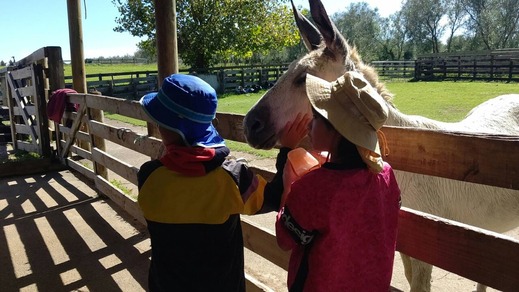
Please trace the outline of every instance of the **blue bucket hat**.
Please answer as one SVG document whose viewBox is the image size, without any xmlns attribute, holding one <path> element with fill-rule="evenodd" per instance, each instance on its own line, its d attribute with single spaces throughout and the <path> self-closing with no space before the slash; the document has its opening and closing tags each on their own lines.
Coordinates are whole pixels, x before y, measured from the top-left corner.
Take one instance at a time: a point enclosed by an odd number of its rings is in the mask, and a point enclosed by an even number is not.
<svg viewBox="0 0 519 292">
<path fill-rule="evenodd" d="M 207 83 L 198 77 L 191 75 L 177 74 L 173 74 L 165 78 L 159 91 L 147 94 L 140 99 L 140 103 L 149 117 L 162 127 L 175 132 L 181 135 L 187 145 L 213 148 L 225 145 L 224 140 L 219 134 L 212 124 L 212 121 L 215 117 L 217 105 L 217 96 L 215 90 Z"/>
</svg>

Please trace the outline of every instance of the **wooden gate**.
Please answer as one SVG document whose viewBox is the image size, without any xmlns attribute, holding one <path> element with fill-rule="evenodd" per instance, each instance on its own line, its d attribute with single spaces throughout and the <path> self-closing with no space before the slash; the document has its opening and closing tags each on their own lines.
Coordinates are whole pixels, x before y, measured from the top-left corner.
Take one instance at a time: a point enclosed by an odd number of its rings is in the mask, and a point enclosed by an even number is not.
<svg viewBox="0 0 519 292">
<path fill-rule="evenodd" d="M 29 62 L 25 66 L 9 70 L 4 74 L 5 82 L 7 89 L 5 93 L 9 114 L 11 130 L 11 135 L 14 149 L 37 153 L 42 156 L 47 157 L 51 155 L 50 135 L 48 129 L 48 120 L 46 116 L 46 99 L 44 70 L 42 65 L 34 62 Z"/>
</svg>

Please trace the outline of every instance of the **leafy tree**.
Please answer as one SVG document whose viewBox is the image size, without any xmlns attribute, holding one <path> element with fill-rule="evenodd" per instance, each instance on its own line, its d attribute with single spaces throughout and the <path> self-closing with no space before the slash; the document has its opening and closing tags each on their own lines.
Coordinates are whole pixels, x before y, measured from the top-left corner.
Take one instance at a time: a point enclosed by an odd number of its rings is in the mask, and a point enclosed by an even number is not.
<svg viewBox="0 0 519 292">
<path fill-rule="evenodd" d="M 517 40 L 519 32 L 519 1 L 515 0 L 464 0 L 464 7 L 469 17 L 467 27 L 474 35 L 473 43 L 480 44 L 480 49 L 485 49 L 490 50 L 511 47 L 517 44 Z"/>
<path fill-rule="evenodd" d="M 463 0 L 454 0 L 446 2 L 446 13 L 448 21 L 447 26 L 449 30 L 449 35 L 447 39 L 447 52 L 451 52 L 453 49 L 453 39 L 456 32 L 461 29 L 466 21 L 466 16 L 467 14 L 464 5 Z M 458 38 L 457 40 L 458 42 L 462 39 Z M 459 43 L 455 45 L 459 46 Z"/>
<path fill-rule="evenodd" d="M 272 50 L 280 50 L 285 47 L 297 43 L 299 37 L 289 7 L 283 4 L 284 0 L 176 0 L 179 56 L 184 63 L 195 68 L 207 68 L 218 62 L 228 61 L 233 58 L 244 59 L 250 59 L 256 54 L 265 54 Z M 147 37 L 145 41 L 138 44 L 139 49 L 152 56 L 156 55 L 155 44 L 155 29 L 154 6 L 152 0 L 111 0 L 119 9 L 121 17 L 115 19 L 118 25 L 114 30 L 119 32 L 128 31 L 134 36 Z"/>
<path fill-rule="evenodd" d="M 341 33 L 347 38 L 349 42 L 355 45 L 362 53 L 363 59 L 369 61 L 378 59 L 378 51 L 380 47 L 380 35 L 381 29 L 380 27 L 382 20 L 377 8 L 372 9 L 366 2 L 359 2 L 355 3 L 351 3 L 345 12 L 338 12 L 331 17 Z"/>
<path fill-rule="evenodd" d="M 395 60 L 410 59 L 412 56 L 412 51 L 409 44 L 409 33 L 403 21 L 402 12 L 399 11 L 383 19 L 381 25 L 381 32 L 380 36 L 381 42 L 381 46 L 378 60 Z"/>
<path fill-rule="evenodd" d="M 445 4 L 447 0 L 406 0 L 402 7 L 402 15 L 404 18 L 406 26 L 419 53 L 430 52 L 435 53 L 439 53 L 440 51 L 441 38 L 443 35 L 445 28 L 440 21 L 445 14 Z"/>
</svg>

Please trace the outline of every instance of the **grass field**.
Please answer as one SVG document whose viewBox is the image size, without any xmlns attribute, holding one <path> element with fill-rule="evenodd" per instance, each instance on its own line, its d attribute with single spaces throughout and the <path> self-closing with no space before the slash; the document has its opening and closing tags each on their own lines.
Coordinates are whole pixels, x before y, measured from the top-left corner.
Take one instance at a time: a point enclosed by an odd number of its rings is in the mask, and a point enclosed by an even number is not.
<svg viewBox="0 0 519 292">
<path fill-rule="evenodd" d="M 85 70 L 86 74 L 115 73 L 127 72 L 146 71 L 157 71 L 157 63 L 151 64 L 93 64 L 85 64 Z M 64 76 L 72 76 L 72 69 L 70 64 L 64 64 Z"/>
<path fill-rule="evenodd" d="M 481 82 L 409 82 L 399 81 L 393 82 L 389 81 L 385 83 L 387 87 L 395 96 L 393 102 L 400 111 L 406 114 L 410 114 L 421 115 L 430 118 L 447 122 L 453 122 L 461 120 L 472 108 L 485 101 L 501 94 L 515 93 L 519 93 L 519 85 L 515 83 Z M 219 100 L 218 112 L 224 112 L 245 114 L 250 108 L 261 96 L 264 92 L 258 94 L 232 95 L 223 96 Z"/>
</svg>

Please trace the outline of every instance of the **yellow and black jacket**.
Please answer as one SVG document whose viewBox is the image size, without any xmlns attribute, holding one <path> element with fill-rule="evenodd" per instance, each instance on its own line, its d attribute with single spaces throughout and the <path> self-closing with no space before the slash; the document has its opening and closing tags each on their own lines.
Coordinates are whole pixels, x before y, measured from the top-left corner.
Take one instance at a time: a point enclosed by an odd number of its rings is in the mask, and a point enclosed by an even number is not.
<svg viewBox="0 0 519 292">
<path fill-rule="evenodd" d="M 213 149 L 209 159 L 201 159 L 199 154 L 196 159 L 203 169 L 202 173 L 194 175 L 185 170 L 187 163 L 182 159 L 183 155 L 170 155 L 174 161 L 182 161 L 175 166 L 163 159 L 151 161 L 142 165 L 138 173 L 139 187 L 138 201 L 148 225 L 152 248 L 152 258 L 149 276 L 149 291 L 245 291 L 243 255 L 243 242 L 240 221 L 240 214 L 255 214 L 278 210 L 283 189 L 282 172 L 289 148 L 281 149 L 276 161 L 277 173 L 271 182 L 252 172 L 244 163 L 231 159 L 224 159 L 230 151 L 225 147 Z"/>
</svg>

